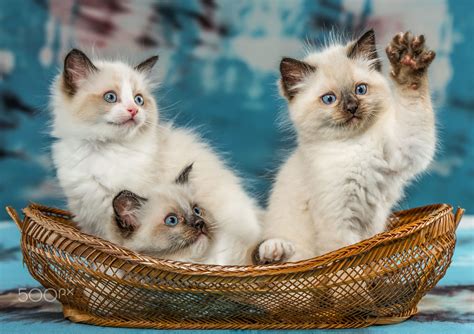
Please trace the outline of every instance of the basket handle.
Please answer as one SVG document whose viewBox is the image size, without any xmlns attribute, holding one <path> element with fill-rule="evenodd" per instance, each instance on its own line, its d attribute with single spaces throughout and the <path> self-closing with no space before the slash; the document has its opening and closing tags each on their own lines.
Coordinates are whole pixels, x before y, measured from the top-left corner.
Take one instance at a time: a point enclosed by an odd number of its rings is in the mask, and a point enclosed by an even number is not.
<svg viewBox="0 0 474 334">
<path fill-rule="evenodd" d="M 465 211 L 465 209 L 458 207 L 456 213 L 454 215 L 455 228 L 457 229 L 457 227 L 458 227 L 462 217 Z"/>
<path fill-rule="evenodd" d="M 6 209 L 7 212 L 12 219 L 15 223 L 19 229 L 21 231 L 22 231 L 23 225 L 22 221 L 19 216 L 17 212 L 13 207 L 9 206 L 7 206 Z"/>
</svg>

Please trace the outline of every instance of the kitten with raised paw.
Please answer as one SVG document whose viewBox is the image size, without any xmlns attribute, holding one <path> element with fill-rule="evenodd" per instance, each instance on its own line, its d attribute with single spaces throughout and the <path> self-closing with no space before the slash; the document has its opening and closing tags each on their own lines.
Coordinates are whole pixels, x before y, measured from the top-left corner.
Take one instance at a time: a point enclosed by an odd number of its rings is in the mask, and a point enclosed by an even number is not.
<svg viewBox="0 0 474 334">
<path fill-rule="evenodd" d="M 254 262 L 261 264 L 285 261 L 297 261 L 324 254 L 371 237 L 385 230 L 391 210 L 402 197 L 405 186 L 426 169 L 434 156 L 436 143 L 435 119 L 429 91 L 427 70 L 436 54 L 426 48 L 424 36 L 415 36 L 409 32 L 396 35 L 386 49 L 391 66 L 391 83 L 381 72 L 381 62 L 377 53 L 374 30 L 369 30 L 358 39 L 344 44 L 335 43 L 317 52 L 312 53 L 302 60 L 283 58 L 280 64 L 280 92 L 288 101 L 289 116 L 297 132 L 297 147 L 280 169 L 273 185 L 264 221 L 264 240 L 255 251 Z"/>
</svg>

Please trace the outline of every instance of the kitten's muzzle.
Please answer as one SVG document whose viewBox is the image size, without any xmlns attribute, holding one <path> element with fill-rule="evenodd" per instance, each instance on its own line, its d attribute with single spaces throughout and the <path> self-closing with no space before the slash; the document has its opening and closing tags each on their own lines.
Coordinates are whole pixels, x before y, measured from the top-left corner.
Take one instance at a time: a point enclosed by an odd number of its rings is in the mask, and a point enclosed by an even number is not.
<svg viewBox="0 0 474 334">
<path fill-rule="evenodd" d="M 138 112 L 138 108 L 133 107 L 129 107 L 128 109 L 127 107 L 127 111 L 130 115 L 132 120 L 135 117 Z"/>
<path fill-rule="evenodd" d="M 358 109 L 358 103 L 356 102 L 349 102 L 346 106 L 346 111 L 351 114 L 354 115 L 355 115 Z"/>
<path fill-rule="evenodd" d="M 343 105 L 342 108 L 344 111 L 350 114 L 355 115 L 358 109 L 359 103 L 358 99 L 352 94 L 347 92 L 342 94 Z"/>
<path fill-rule="evenodd" d="M 196 216 L 192 216 L 194 217 L 190 220 L 189 225 L 194 228 L 200 233 L 207 235 L 208 234 L 208 230 L 207 230 L 205 221 L 200 217 Z"/>
</svg>

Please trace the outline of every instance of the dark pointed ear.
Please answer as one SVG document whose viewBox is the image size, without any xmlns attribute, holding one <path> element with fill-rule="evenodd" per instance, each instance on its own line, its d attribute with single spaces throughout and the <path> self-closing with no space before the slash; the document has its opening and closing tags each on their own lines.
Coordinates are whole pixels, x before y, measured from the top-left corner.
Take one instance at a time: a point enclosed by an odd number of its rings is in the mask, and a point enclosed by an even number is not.
<svg viewBox="0 0 474 334">
<path fill-rule="evenodd" d="M 149 73 L 156 63 L 158 61 L 159 57 L 158 54 L 147 59 L 136 66 L 135 65 L 134 69 L 140 72 L 147 73 Z"/>
<path fill-rule="evenodd" d="M 362 57 L 372 61 L 371 67 L 376 69 L 377 71 L 381 71 L 381 62 L 378 56 L 376 48 L 375 33 L 373 29 L 371 29 L 363 34 L 358 40 L 354 42 L 349 45 L 347 54 L 349 58 L 353 58 Z"/>
<path fill-rule="evenodd" d="M 87 76 L 94 72 L 99 70 L 95 66 L 85 54 L 81 51 L 77 49 L 72 49 L 66 56 L 64 62 L 63 79 L 64 77 L 64 88 L 66 92 L 70 95 L 74 95 L 76 93 L 81 81 L 85 80 Z"/>
<path fill-rule="evenodd" d="M 117 225 L 121 233 L 124 237 L 128 237 L 138 228 L 140 223 L 138 220 L 138 213 L 143 204 L 148 200 L 139 196 L 134 193 L 127 190 L 123 190 L 113 200 L 114 217 Z"/>
<path fill-rule="evenodd" d="M 193 166 L 194 163 L 191 163 L 191 164 L 187 166 L 183 169 L 175 180 L 175 183 L 178 184 L 187 184 L 189 181 L 189 175 L 192 170 Z"/>
<path fill-rule="evenodd" d="M 297 85 L 302 82 L 302 81 L 307 75 L 316 71 L 316 67 L 313 66 L 305 62 L 290 58 L 283 58 L 280 64 L 280 70 L 281 78 L 280 83 L 282 92 L 287 99 L 290 100 L 298 93 L 298 89 Z"/>
</svg>

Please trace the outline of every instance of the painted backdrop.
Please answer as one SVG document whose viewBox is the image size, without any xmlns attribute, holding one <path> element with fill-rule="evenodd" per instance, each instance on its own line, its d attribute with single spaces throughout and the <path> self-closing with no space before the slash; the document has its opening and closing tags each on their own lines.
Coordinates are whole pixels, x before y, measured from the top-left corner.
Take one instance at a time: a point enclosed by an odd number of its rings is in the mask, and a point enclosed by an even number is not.
<svg viewBox="0 0 474 334">
<path fill-rule="evenodd" d="M 375 28 L 381 50 L 396 32 L 407 30 L 426 34 L 429 46 L 437 51 L 437 58 L 431 68 L 431 82 L 439 122 L 440 148 L 431 170 L 410 188 L 401 208 L 436 202 L 447 202 L 474 210 L 474 112 L 473 83 L 474 65 L 473 52 L 474 18 L 471 1 L 467 0 L 376 0 L 317 1 L 311 0 L 214 0 L 189 1 L 114 0 L 104 1 L 82 0 L 2 0 L 0 8 L 0 207 L 10 204 L 20 209 L 30 201 L 64 206 L 64 199 L 55 179 L 50 157 L 48 130 L 48 88 L 66 53 L 73 45 L 102 55 L 140 60 L 153 53 L 160 54 L 158 78 L 162 83 L 156 95 L 163 116 L 181 125 L 196 127 L 230 162 L 246 180 L 248 185 L 263 203 L 268 193 L 271 178 L 286 150 L 293 146 L 290 133 L 279 130 L 278 120 L 286 114 L 285 102 L 278 96 L 276 86 L 278 64 L 282 56 L 300 57 L 304 55 L 304 43 L 321 41 L 329 30 L 356 33 L 369 26 Z M 7 218 L 2 208 L 0 219 Z"/>
</svg>

